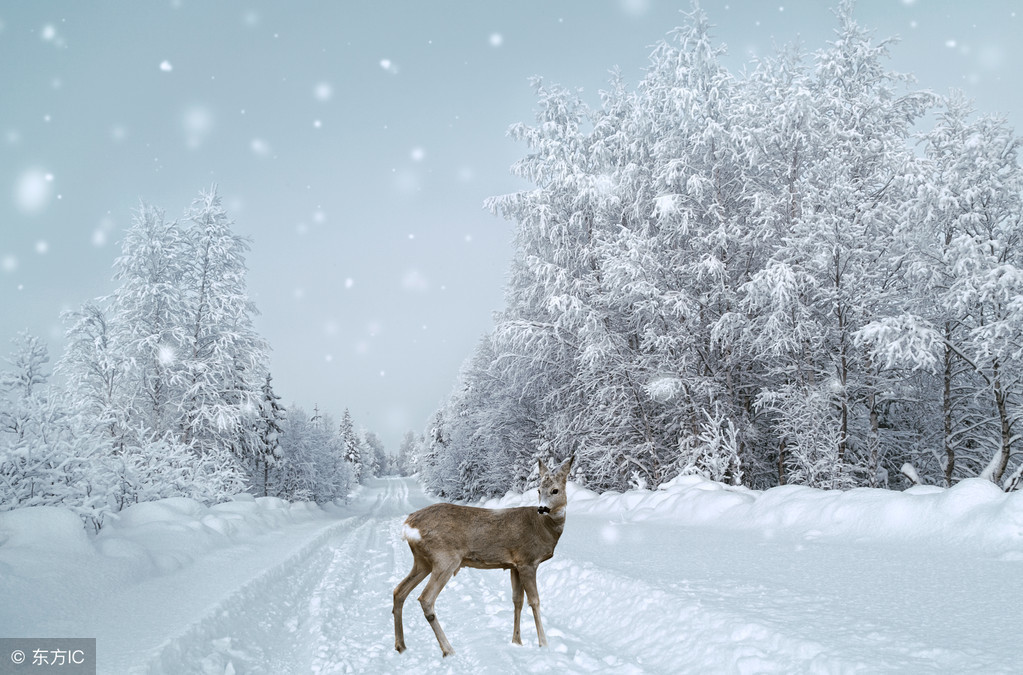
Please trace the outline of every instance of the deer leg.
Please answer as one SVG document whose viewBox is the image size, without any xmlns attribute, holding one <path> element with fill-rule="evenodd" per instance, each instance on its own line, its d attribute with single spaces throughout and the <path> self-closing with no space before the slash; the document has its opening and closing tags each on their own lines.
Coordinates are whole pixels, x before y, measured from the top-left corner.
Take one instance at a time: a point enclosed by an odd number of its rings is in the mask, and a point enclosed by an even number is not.
<svg viewBox="0 0 1023 675">
<path fill-rule="evenodd" d="M 514 566 L 511 570 L 512 598 L 514 605 L 514 622 L 512 643 L 521 645 L 520 626 L 520 617 L 523 604 L 523 587 L 520 579 L 518 570 Z"/>
<path fill-rule="evenodd" d="M 523 567 L 519 569 L 519 576 L 533 614 L 537 631 L 539 646 L 544 647 L 548 644 L 541 621 L 540 612 L 540 605 L 536 581 L 536 571 L 535 567 Z"/>
<path fill-rule="evenodd" d="M 443 631 L 434 612 L 435 601 L 440 592 L 460 566 L 460 560 L 443 565 L 435 565 L 429 580 L 423 592 L 419 598 L 425 616 L 436 636 L 444 656 L 454 655 L 454 650 Z"/>
<path fill-rule="evenodd" d="M 406 650 L 403 634 L 403 626 L 402 615 L 403 605 L 407 597 L 416 586 L 431 572 L 427 566 L 421 564 L 419 558 L 415 556 L 413 567 L 409 574 L 395 587 L 393 594 L 393 610 L 395 630 L 395 649 L 400 653 Z"/>
</svg>

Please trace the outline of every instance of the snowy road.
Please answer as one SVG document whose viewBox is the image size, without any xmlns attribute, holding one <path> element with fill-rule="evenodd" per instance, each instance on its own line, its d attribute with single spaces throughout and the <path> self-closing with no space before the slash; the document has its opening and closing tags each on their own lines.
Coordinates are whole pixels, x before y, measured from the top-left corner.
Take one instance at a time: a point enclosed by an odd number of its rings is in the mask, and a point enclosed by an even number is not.
<svg viewBox="0 0 1023 675">
<path fill-rule="evenodd" d="M 671 514 L 629 522 L 628 494 L 610 511 L 599 504 L 572 512 L 554 558 L 540 567 L 538 577 L 548 648 L 537 648 L 528 607 L 523 611 L 523 646 L 511 645 L 512 603 L 507 572 L 462 569 L 437 599 L 437 613 L 457 653 L 445 660 L 412 595 L 405 612 L 407 653 L 393 651 L 391 590 L 412 566 L 408 546 L 399 538 L 404 515 L 431 502 L 412 479 L 379 479 L 362 488 L 349 507 L 251 535 L 233 537 L 233 543 L 177 560 L 161 557 L 163 573 L 139 575 L 133 583 L 127 568 L 114 569 L 116 536 L 94 544 L 105 551 L 94 567 L 70 566 L 57 579 L 47 569 L 43 552 L 32 553 L 33 566 L 19 566 L 17 548 L 1 559 L 14 574 L 0 589 L 27 600 L 18 616 L 0 611 L 0 633 L 97 637 L 100 673 L 523 673 L 1020 672 L 1014 633 L 1023 612 L 1023 556 L 925 539 L 914 544 L 873 534 L 861 538 L 809 530 L 785 523 L 774 529 L 744 528 L 722 521 L 714 526 L 683 526 Z M 184 518 L 159 525 L 163 541 L 173 529 L 196 529 Z M 229 511 L 203 523 L 223 529 Z M 149 506 L 141 512 L 150 517 L 165 506 Z"/>
</svg>

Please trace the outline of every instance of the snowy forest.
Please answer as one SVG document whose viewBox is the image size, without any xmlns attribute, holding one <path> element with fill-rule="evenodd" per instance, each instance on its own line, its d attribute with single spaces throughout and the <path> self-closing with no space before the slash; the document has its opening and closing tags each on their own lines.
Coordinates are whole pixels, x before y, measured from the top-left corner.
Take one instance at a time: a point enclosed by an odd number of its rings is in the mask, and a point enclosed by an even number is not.
<svg viewBox="0 0 1023 675">
<path fill-rule="evenodd" d="M 507 280 L 506 305 L 464 365 L 454 392 L 431 422 L 419 462 L 421 477 L 433 492 L 449 498 L 471 499 L 525 487 L 537 455 L 576 456 L 576 480 L 596 491 L 657 486 L 683 473 L 754 488 L 791 484 L 840 489 L 861 486 L 903 488 L 913 482 L 945 486 L 980 475 L 1009 492 L 1021 484 L 1020 425 L 1023 364 L 1023 172 L 1018 161 L 1019 138 L 1001 117 L 978 115 L 961 95 L 913 91 L 911 78 L 886 69 L 889 46 L 852 19 L 852 4 L 841 6 L 834 38 L 817 52 L 791 45 L 732 74 L 722 64 L 707 16 L 698 9 L 651 53 L 648 71 L 633 89 L 616 72 L 594 108 L 577 91 L 536 79 L 537 121 L 510 129 L 529 151 L 512 169 L 533 187 L 489 200 L 490 209 L 515 223 L 515 253 Z"/>
<path fill-rule="evenodd" d="M 241 493 L 322 502 L 345 498 L 361 477 L 397 472 L 376 433 L 358 429 L 347 409 L 339 422 L 315 408 L 311 415 L 295 405 L 286 410 L 274 390 L 269 367 L 269 346 L 252 326 L 257 310 L 246 293 L 246 254 L 251 242 L 236 234 L 215 188 L 202 192 L 180 220 L 167 221 L 163 211 L 143 202 L 137 209 L 114 266 L 117 288 L 111 295 L 64 314 L 67 347 L 53 369 L 62 383 L 51 387 L 46 344 L 27 332 L 19 334 L 0 380 L 0 494 L 0 510 L 41 505 L 70 507 L 98 531 L 107 515 L 137 503 L 169 497 L 188 497 L 210 505 Z"/>
</svg>

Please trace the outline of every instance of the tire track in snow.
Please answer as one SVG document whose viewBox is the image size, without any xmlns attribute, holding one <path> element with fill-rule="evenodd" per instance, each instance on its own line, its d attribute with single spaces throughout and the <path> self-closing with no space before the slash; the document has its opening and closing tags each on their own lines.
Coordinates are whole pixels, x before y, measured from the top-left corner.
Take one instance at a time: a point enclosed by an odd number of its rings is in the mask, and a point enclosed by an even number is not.
<svg viewBox="0 0 1023 675">
<path fill-rule="evenodd" d="M 311 540 L 281 562 L 245 583 L 229 596 L 211 607 L 204 617 L 177 636 L 171 637 L 143 670 L 154 675 L 165 673 L 175 675 L 182 672 L 219 673 L 229 672 L 248 673 L 277 673 L 290 671 L 294 662 L 280 656 L 291 652 L 280 648 L 294 642 L 301 610 L 296 598 L 302 597 L 322 576 L 322 571 L 329 563 L 329 551 L 324 544 L 352 526 L 355 518 L 347 518 L 328 526 Z M 273 642 L 267 643 L 263 638 L 273 634 Z M 268 644 L 276 648 L 267 649 Z"/>
</svg>

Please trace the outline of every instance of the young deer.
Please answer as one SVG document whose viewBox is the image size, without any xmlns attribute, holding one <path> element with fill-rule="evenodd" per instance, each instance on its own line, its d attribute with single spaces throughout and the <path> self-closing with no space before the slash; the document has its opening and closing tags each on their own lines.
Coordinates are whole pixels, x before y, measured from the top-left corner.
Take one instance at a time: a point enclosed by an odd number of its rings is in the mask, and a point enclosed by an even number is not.
<svg viewBox="0 0 1023 675">
<path fill-rule="evenodd" d="M 435 504 L 410 514 L 404 522 L 403 537 L 408 543 L 414 558 L 412 570 L 393 590 L 393 604 L 396 651 L 403 652 L 406 648 L 403 634 L 402 609 L 406 597 L 427 575 L 431 577 L 419 599 L 426 618 L 435 633 L 444 657 L 455 653 L 434 613 L 434 601 L 447 582 L 462 567 L 485 569 L 510 569 L 514 610 L 513 644 L 521 644 L 520 621 L 524 591 L 532 610 L 540 647 L 547 644 L 540 616 L 536 577 L 537 565 L 551 558 L 564 528 L 567 502 L 566 481 L 574 458 L 570 457 L 554 472 L 549 471 L 543 461 L 539 461 L 539 506 L 501 509 L 487 509 L 444 503 Z"/>
</svg>

